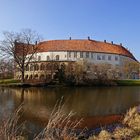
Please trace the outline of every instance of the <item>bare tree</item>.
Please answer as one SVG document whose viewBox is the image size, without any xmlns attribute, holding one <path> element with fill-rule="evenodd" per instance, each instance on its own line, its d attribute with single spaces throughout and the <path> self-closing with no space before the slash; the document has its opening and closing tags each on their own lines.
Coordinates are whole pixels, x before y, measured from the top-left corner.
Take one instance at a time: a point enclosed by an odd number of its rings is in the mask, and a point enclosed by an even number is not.
<svg viewBox="0 0 140 140">
<path fill-rule="evenodd" d="M 134 79 L 139 78 L 139 75 L 140 63 L 136 61 L 131 61 L 125 60 L 124 62 L 124 66 L 122 70 L 125 76 L 125 78 L 130 79 Z"/>
<path fill-rule="evenodd" d="M 21 74 L 21 80 L 24 84 L 25 80 L 24 77 L 26 68 L 27 68 L 29 64 L 33 58 L 35 54 L 39 48 L 37 42 L 38 42 L 42 39 L 41 38 L 36 32 L 31 30 L 32 29 L 24 29 L 19 32 L 7 32 L 9 31 L 3 32 L 4 38 L 4 40 L 2 40 L 0 46 L 1 54 L 4 58 L 8 59 L 9 58 L 14 58 L 15 66 L 17 69 Z"/>
<path fill-rule="evenodd" d="M 91 84 L 98 81 L 98 82 L 103 83 L 107 81 L 110 81 L 115 80 L 120 78 L 120 69 L 118 65 L 118 67 L 116 66 L 112 66 L 111 64 L 105 63 L 99 64 L 95 64 L 88 62 L 84 60 L 85 61 L 82 61 L 70 63 L 66 66 L 65 72 L 66 78 L 67 79 L 73 80 L 74 79 L 75 84 L 80 84 L 84 83 L 87 84 L 87 83 Z M 71 79 L 69 78 L 70 76 L 71 78 Z"/>
<path fill-rule="evenodd" d="M 11 60 L 8 60 L 0 59 L 0 78 L 2 79 L 9 78 L 13 77 L 13 60 L 9 59 Z"/>
</svg>

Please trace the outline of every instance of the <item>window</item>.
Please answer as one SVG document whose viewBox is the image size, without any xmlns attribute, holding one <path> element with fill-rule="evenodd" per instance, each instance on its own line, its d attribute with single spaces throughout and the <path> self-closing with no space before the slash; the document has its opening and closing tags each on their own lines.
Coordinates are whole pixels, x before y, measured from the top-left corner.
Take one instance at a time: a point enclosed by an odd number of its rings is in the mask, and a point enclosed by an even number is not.
<svg viewBox="0 0 140 140">
<path fill-rule="evenodd" d="M 80 52 L 80 58 L 83 58 L 83 52 Z"/>
<path fill-rule="evenodd" d="M 94 56 L 92 52 L 91 54 L 91 58 L 95 57 Z"/>
<path fill-rule="evenodd" d="M 41 61 L 41 56 L 38 56 L 38 61 Z"/>
<path fill-rule="evenodd" d="M 105 60 L 105 55 L 103 55 L 102 58 L 102 60 Z"/>
<path fill-rule="evenodd" d="M 26 71 L 29 71 L 29 64 L 26 68 Z"/>
<path fill-rule="evenodd" d="M 118 56 L 115 56 L 115 61 L 118 61 Z"/>
<path fill-rule="evenodd" d="M 30 75 L 29 79 L 32 79 L 33 77 L 34 76 Z"/>
<path fill-rule="evenodd" d="M 101 56 L 99 55 L 97 55 L 97 60 L 101 60 Z"/>
<path fill-rule="evenodd" d="M 111 60 L 111 56 L 109 54 L 108 59 L 109 60 Z"/>
<path fill-rule="evenodd" d="M 32 61 L 36 60 L 35 59 L 34 55 L 33 57 L 32 55 Z"/>
<path fill-rule="evenodd" d="M 44 80 L 45 78 L 46 77 L 42 74 L 39 78 L 40 80 Z"/>
<path fill-rule="evenodd" d="M 37 64 L 34 65 L 34 70 L 37 71 L 39 70 L 39 65 Z"/>
<path fill-rule="evenodd" d="M 86 52 L 86 58 L 89 58 L 89 52 Z"/>
<path fill-rule="evenodd" d="M 34 67 L 31 63 L 30 67 L 30 71 L 33 71 L 34 69 Z"/>
<path fill-rule="evenodd" d="M 46 58 L 48 62 L 50 59 L 50 57 L 48 56 Z"/>
<path fill-rule="evenodd" d="M 59 55 L 56 55 L 56 60 L 59 60 Z"/>
<path fill-rule="evenodd" d="M 74 58 L 77 58 L 77 52 L 74 52 Z"/>
<path fill-rule="evenodd" d="M 49 62 L 46 66 L 46 70 L 51 70 L 52 68 L 52 64 L 50 63 Z"/>
<path fill-rule="evenodd" d="M 58 70 L 59 66 L 58 64 L 53 64 L 52 67 L 53 65 L 53 70 Z"/>
<path fill-rule="evenodd" d="M 34 79 L 36 79 L 37 81 L 38 77 L 38 75 L 37 73 L 34 77 Z"/>
<path fill-rule="evenodd" d="M 40 66 L 40 70 L 45 70 L 45 64 L 41 64 Z"/>
<path fill-rule="evenodd" d="M 25 77 L 26 81 L 28 79 L 28 75 L 26 75 Z"/>
<path fill-rule="evenodd" d="M 68 52 L 68 56 L 70 59 L 71 55 L 71 52 Z"/>
</svg>

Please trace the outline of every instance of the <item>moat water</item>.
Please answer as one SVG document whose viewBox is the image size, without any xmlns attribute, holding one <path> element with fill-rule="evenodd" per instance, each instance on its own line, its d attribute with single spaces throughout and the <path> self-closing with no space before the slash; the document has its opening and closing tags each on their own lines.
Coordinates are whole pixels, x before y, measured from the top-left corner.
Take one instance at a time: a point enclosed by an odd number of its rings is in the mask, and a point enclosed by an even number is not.
<svg viewBox="0 0 140 140">
<path fill-rule="evenodd" d="M 0 87 L 0 119 L 4 114 L 8 115 L 14 112 L 15 109 L 22 103 L 24 103 L 23 108 L 24 108 L 24 112 L 22 116 L 22 120 L 26 120 L 27 124 L 27 128 L 32 135 L 40 131 L 43 126 L 47 123 L 48 118 L 56 103 L 59 99 L 60 100 L 63 96 L 64 110 L 67 113 L 71 111 L 76 112 L 75 117 L 82 118 L 86 120 L 84 124 L 91 128 L 100 125 L 104 125 L 104 118 L 117 115 L 124 114 L 129 108 L 140 104 L 140 86 L 135 86 L 131 87 L 127 86 L 125 87 L 81 87 L 77 88 L 71 87 L 43 88 L 39 87 L 25 88 L 8 88 Z"/>
</svg>

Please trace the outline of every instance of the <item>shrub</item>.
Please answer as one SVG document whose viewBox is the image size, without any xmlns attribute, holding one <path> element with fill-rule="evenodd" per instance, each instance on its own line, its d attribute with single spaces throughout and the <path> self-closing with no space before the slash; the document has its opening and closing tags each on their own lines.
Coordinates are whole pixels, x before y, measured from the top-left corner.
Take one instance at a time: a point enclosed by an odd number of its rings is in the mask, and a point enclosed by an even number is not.
<svg viewBox="0 0 140 140">
<path fill-rule="evenodd" d="M 140 106 L 136 107 L 134 107 L 129 109 L 129 111 L 125 114 L 124 118 L 121 123 L 122 123 L 122 127 L 118 127 L 111 133 L 105 130 L 102 130 L 97 136 L 93 136 L 88 139 L 91 140 L 108 140 L 112 139 L 119 140 L 139 140 L 140 138 L 140 112 L 139 114 L 140 110 Z"/>
</svg>

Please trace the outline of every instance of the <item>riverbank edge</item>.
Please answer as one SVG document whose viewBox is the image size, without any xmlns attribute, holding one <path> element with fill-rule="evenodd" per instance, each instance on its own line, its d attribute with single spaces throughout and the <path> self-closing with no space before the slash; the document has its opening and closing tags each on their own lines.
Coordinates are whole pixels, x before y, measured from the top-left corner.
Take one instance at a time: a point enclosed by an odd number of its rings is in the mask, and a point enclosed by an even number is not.
<svg viewBox="0 0 140 140">
<path fill-rule="evenodd" d="M 120 86 L 140 86 L 140 79 L 136 79 L 132 80 L 133 79 L 128 80 L 130 79 L 126 79 L 124 80 L 116 80 L 117 85 Z"/>
<path fill-rule="evenodd" d="M 109 87 L 110 86 L 140 86 L 140 79 L 134 80 L 127 80 L 129 79 L 121 80 L 112 80 L 110 84 L 104 83 L 96 83 L 96 82 L 92 84 L 93 83 L 81 84 L 66 84 L 64 83 L 60 84 L 56 83 L 58 84 L 54 83 L 32 83 L 34 84 L 30 83 L 22 83 L 18 81 L 11 79 L 11 82 L 10 79 L 7 80 L 1 80 L 0 83 L 0 87 L 86 87 L 103 86 Z"/>
</svg>

